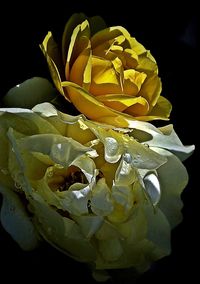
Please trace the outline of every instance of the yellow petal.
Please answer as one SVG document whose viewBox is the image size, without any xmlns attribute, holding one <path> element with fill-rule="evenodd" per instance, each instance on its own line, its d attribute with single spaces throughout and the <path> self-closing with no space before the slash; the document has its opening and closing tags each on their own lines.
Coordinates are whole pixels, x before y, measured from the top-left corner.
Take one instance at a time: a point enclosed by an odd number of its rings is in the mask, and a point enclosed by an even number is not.
<svg viewBox="0 0 200 284">
<path fill-rule="evenodd" d="M 143 115 L 141 116 L 145 115 L 144 116 L 148 114 L 149 110 L 149 103 L 142 97 L 135 97 L 137 98 L 134 98 L 138 100 L 135 100 L 135 104 L 134 104 L 126 109 L 124 112 L 134 117 L 135 117 L 139 115 Z"/>
<path fill-rule="evenodd" d="M 139 93 L 139 95 L 143 97 L 149 102 L 150 106 L 155 106 L 156 103 L 159 97 L 162 90 L 162 87 L 161 80 L 156 74 L 151 77 L 147 77 L 147 78 L 143 84 L 141 89 Z"/>
<path fill-rule="evenodd" d="M 136 67 L 138 64 L 138 56 L 136 52 L 135 51 L 135 50 L 127 48 L 126 48 L 123 53 L 124 58 L 125 56 L 126 64 L 126 68 L 129 69 L 136 68 Z"/>
<path fill-rule="evenodd" d="M 69 19 L 66 24 L 64 30 L 62 37 L 62 54 L 63 64 L 65 64 L 67 59 L 67 53 L 69 46 L 71 38 L 72 33 L 76 26 L 82 23 L 87 17 L 82 13 L 74 13 Z"/>
<path fill-rule="evenodd" d="M 65 75 L 67 80 L 69 79 L 70 69 L 73 64 L 77 58 L 81 53 L 84 49 L 88 47 L 89 43 L 90 32 L 89 23 L 86 19 L 85 21 L 78 25 L 74 30 L 72 34 L 67 56 L 67 60 L 65 68 Z"/>
<path fill-rule="evenodd" d="M 98 95 L 97 99 L 102 102 L 107 106 L 116 110 L 122 112 L 131 106 L 135 105 L 136 104 L 142 105 L 144 107 L 145 105 L 148 111 L 148 104 L 146 100 L 144 98 L 140 97 L 135 97 L 123 95 L 111 94 L 107 94 L 109 95 L 99 96 Z M 131 112 L 130 113 L 131 115 Z"/>
<path fill-rule="evenodd" d="M 171 104 L 165 97 L 161 96 L 158 99 L 157 103 L 149 114 L 149 116 L 159 117 L 163 119 L 168 119 L 168 118 L 170 115 L 172 109 L 172 105 Z"/>
<path fill-rule="evenodd" d="M 117 58 L 119 58 L 122 63 L 122 64 L 125 68 L 126 64 L 126 62 L 124 56 L 123 47 L 114 44 L 115 40 L 110 41 L 106 42 L 105 42 L 102 44 L 93 49 L 92 52 L 93 55 L 100 58 L 104 58 L 107 60 L 112 61 L 116 59 Z"/>
<path fill-rule="evenodd" d="M 66 128 L 66 131 L 65 136 L 70 137 L 75 140 L 84 145 L 85 144 L 92 140 L 96 139 L 95 138 L 94 134 L 88 129 L 90 128 L 83 130 L 80 126 L 79 122 L 78 122 L 74 124 L 68 124 Z"/>
<path fill-rule="evenodd" d="M 131 49 L 134 50 L 134 51 L 138 56 L 143 54 L 147 52 L 146 51 L 145 47 L 141 44 L 133 37 L 131 37 L 130 41 L 131 45 Z"/>
<path fill-rule="evenodd" d="M 82 53 L 78 56 L 72 67 L 71 71 L 69 75 L 69 80 L 85 88 L 85 89 L 89 89 L 91 78 L 92 59 L 90 45 L 85 49 L 84 49 Z"/>
<path fill-rule="evenodd" d="M 65 76 L 62 76 L 62 67 L 63 67 L 60 60 L 58 51 L 58 47 L 54 40 L 51 31 L 50 33 L 49 31 L 44 40 L 40 46 L 40 47 L 46 58 L 53 81 L 58 91 L 64 96 L 65 96 L 65 94 L 61 84 L 62 78 Z M 69 100 L 68 98 L 65 99 Z"/>
<path fill-rule="evenodd" d="M 113 65 L 112 62 L 99 57 L 93 56 L 92 59 L 92 78 L 91 82 L 90 91 L 93 95 L 102 95 L 110 93 L 121 93 L 122 91 L 121 86 L 119 80 L 119 76 L 115 70 Z"/>
<path fill-rule="evenodd" d="M 125 43 L 125 48 L 130 48 L 130 44 L 129 39 L 130 41 L 130 35 L 126 29 L 120 26 L 113 26 L 115 27 L 110 27 L 100 31 L 94 35 L 91 39 L 92 50 L 93 49 L 94 49 L 98 46 L 110 40 L 117 38 L 118 36 L 123 35 L 126 40 Z"/>
<path fill-rule="evenodd" d="M 154 58 L 151 54 L 150 51 L 146 51 L 146 52 L 139 56 L 138 59 L 138 64 L 137 69 L 138 71 L 147 73 L 148 75 L 157 74 L 158 74 L 158 67 L 156 62 Z"/>
<path fill-rule="evenodd" d="M 133 69 L 129 69 L 124 71 L 124 85 L 123 90 L 125 94 L 132 95 L 136 96 L 140 90 L 142 85 L 146 78 L 146 75 L 147 74 L 138 72 Z"/>
<path fill-rule="evenodd" d="M 171 114 L 172 107 L 171 103 L 165 98 L 161 96 L 160 96 L 157 102 L 157 103 L 148 115 L 144 116 L 136 116 L 135 118 L 136 120 L 145 121 L 149 121 L 161 119 L 162 120 L 169 120 L 170 112 Z"/>
<path fill-rule="evenodd" d="M 94 120 L 97 121 L 107 123 L 107 122 L 112 125 L 115 125 L 119 127 L 127 127 L 128 125 L 127 119 L 122 114 L 115 111 L 106 106 L 97 100 L 92 96 L 85 90 L 79 86 L 71 82 L 67 81 L 63 82 L 62 81 L 62 86 L 66 88 L 68 92 L 71 101 L 79 111 L 89 118 Z"/>
</svg>

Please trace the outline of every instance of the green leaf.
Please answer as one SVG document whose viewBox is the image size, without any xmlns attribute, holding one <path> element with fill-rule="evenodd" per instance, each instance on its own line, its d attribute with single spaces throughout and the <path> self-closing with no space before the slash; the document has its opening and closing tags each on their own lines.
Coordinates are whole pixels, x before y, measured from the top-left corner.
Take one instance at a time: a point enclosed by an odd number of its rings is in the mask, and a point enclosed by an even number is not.
<svg viewBox="0 0 200 284">
<path fill-rule="evenodd" d="M 7 94 L 3 97 L 3 102 L 6 107 L 27 108 L 31 108 L 39 103 L 51 101 L 54 98 L 56 94 L 56 90 L 53 86 L 47 79 L 39 77 L 34 77 L 30 79 L 29 79 L 18 85 L 10 89 Z"/>
</svg>

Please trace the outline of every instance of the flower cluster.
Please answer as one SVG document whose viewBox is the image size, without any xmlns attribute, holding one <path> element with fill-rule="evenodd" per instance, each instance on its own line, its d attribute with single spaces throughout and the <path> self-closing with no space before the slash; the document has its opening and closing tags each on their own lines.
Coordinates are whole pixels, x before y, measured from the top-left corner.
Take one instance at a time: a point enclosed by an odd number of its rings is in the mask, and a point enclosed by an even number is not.
<svg viewBox="0 0 200 284">
<path fill-rule="evenodd" d="M 194 150 L 194 146 L 183 146 L 171 125 L 158 128 L 146 121 L 156 119 L 167 119 L 172 105 L 161 95 L 161 83 L 156 62 L 152 55 L 122 27 L 106 28 L 104 21 L 99 17 L 88 18 L 82 14 L 76 14 L 71 17 L 64 30 L 61 53 L 50 32 L 45 38 L 41 46 L 47 60 L 54 83 L 58 91 L 80 111 L 80 115 L 72 116 L 57 109 L 49 102 L 56 92 L 45 79 L 35 78 L 11 90 L 4 98 L 4 103 L 15 108 L 0 108 L 0 191 L 3 196 L 1 212 L 1 223 L 23 250 L 34 249 L 42 239 L 78 261 L 89 263 L 97 270 L 124 268 L 132 267 L 139 273 L 146 271 L 154 261 L 170 254 L 170 232 L 181 220 L 182 202 L 180 196 L 188 181 L 187 171 L 182 163 Z M 36 94 L 26 101 L 29 108 L 19 101 L 30 95 Z M 45 102 L 41 103 L 41 96 Z"/>
</svg>

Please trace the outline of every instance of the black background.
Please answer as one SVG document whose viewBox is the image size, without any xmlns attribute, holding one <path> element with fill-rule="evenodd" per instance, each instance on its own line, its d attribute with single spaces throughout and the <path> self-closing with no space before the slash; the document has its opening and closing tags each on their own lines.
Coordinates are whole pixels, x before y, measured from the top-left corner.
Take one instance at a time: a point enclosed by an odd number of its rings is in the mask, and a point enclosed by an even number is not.
<svg viewBox="0 0 200 284">
<path fill-rule="evenodd" d="M 197 148 L 193 156 L 184 163 L 188 170 L 190 180 L 182 196 L 184 202 L 183 215 L 183 221 L 172 233 L 172 254 L 158 262 L 153 268 L 142 276 L 136 283 L 147 283 L 147 281 L 158 283 L 168 281 L 182 281 L 187 278 L 192 282 L 198 274 L 199 256 L 199 220 L 198 175 L 197 162 L 199 158 L 198 140 L 199 130 L 199 87 L 199 74 L 196 70 L 198 66 L 197 43 L 197 16 L 195 4 L 191 1 L 185 4 L 181 2 L 175 4 L 169 2 L 157 4 L 152 1 L 136 3 L 129 1 L 116 2 L 90 1 L 92 3 L 73 1 L 46 3 L 40 1 L 40 3 L 27 1 L 25 5 L 11 4 L 1 8 L 0 15 L 1 23 L 0 27 L 1 35 L 0 44 L 1 56 L 0 94 L 2 96 L 13 86 L 33 76 L 42 76 L 50 79 L 46 63 L 38 45 L 50 29 L 57 37 L 61 36 L 65 22 L 75 12 L 83 12 L 89 16 L 98 15 L 103 16 L 108 26 L 123 25 L 140 42 L 148 49 L 150 49 L 157 61 L 163 84 L 163 94 L 172 102 L 173 108 L 170 122 L 174 124 L 175 129 L 184 144 L 195 144 Z M 85 283 L 94 283 L 87 267 L 72 260 L 57 251 L 46 244 L 32 252 L 23 252 L 1 227 L 0 234 L 0 270 L 1 280 L 5 275 L 7 283 L 13 281 L 24 283 L 32 280 L 37 281 L 75 283 L 81 280 Z M 121 281 L 119 274 L 113 283 L 133 283 L 132 280 Z M 161 126 L 166 124 L 160 121 L 157 125 Z"/>
</svg>

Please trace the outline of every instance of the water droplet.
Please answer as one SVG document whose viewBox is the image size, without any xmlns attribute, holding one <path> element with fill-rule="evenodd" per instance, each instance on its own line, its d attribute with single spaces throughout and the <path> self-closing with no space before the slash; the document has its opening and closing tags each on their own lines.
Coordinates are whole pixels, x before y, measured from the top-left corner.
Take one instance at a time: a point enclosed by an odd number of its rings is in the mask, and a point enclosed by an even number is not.
<svg viewBox="0 0 200 284">
<path fill-rule="evenodd" d="M 120 159 L 121 155 L 119 152 L 119 145 L 117 141 L 117 140 L 112 137 L 106 137 L 105 140 L 105 157 L 106 161 L 111 162 L 109 163 L 114 163 L 118 161 Z"/>
<path fill-rule="evenodd" d="M 124 157 L 124 161 L 129 164 L 132 162 L 132 158 L 130 154 L 128 153 L 126 153 L 122 156 Z"/>
<path fill-rule="evenodd" d="M 160 185 L 159 181 L 157 177 L 153 172 L 145 177 L 144 178 L 144 182 L 146 191 L 148 194 L 154 206 L 155 205 L 159 202 L 161 196 L 161 192 Z"/>
</svg>

